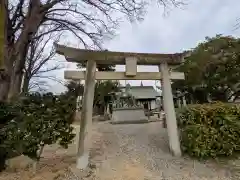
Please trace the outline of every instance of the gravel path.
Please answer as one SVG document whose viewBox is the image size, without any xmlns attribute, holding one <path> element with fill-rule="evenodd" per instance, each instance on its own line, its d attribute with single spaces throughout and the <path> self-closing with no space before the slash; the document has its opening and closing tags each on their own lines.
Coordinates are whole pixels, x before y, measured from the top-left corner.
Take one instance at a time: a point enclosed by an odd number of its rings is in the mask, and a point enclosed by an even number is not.
<svg viewBox="0 0 240 180">
<path fill-rule="evenodd" d="M 33 174 L 31 168 L 25 168 L 26 157 L 18 157 L 15 162 L 17 169 L 11 168 L 0 174 L 0 180 L 54 180 L 110 180 L 239 180 L 240 176 L 234 178 L 231 173 L 229 164 L 225 162 L 225 168 L 221 165 L 217 165 L 213 163 L 201 163 L 198 161 L 186 157 L 178 158 L 171 156 L 167 147 L 167 136 L 166 129 L 163 129 L 160 122 L 155 122 L 144 124 L 112 125 L 106 122 L 93 123 L 93 138 L 92 136 L 93 146 L 91 152 L 91 163 L 96 166 L 96 167 L 83 172 L 76 170 L 76 144 L 72 144 L 68 149 L 63 149 L 56 145 L 51 145 L 45 149 L 39 165 L 37 173 Z M 19 167 L 21 163 L 23 163 L 23 168 Z M 240 168 L 236 171 L 240 172 Z"/>
<path fill-rule="evenodd" d="M 189 158 L 177 158 L 170 155 L 167 146 L 167 137 L 166 130 L 162 128 L 159 122 L 145 124 L 123 125 L 113 125 L 106 123 L 100 123 L 95 126 L 94 132 L 98 132 L 95 138 L 93 134 L 94 143 L 92 157 L 93 161 L 97 166 L 95 174 L 95 179 L 102 180 L 162 180 L 221 180 L 232 179 L 229 171 L 219 167 L 213 163 L 201 163 L 196 160 L 192 160 Z"/>
</svg>

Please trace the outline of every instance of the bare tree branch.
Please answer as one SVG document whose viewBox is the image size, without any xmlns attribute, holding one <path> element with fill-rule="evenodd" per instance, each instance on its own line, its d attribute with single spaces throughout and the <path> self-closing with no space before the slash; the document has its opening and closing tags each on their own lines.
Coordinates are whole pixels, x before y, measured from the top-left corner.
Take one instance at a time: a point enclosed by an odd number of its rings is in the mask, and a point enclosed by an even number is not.
<svg viewBox="0 0 240 180">
<path fill-rule="evenodd" d="M 49 75 L 44 76 L 40 75 L 41 76 L 37 75 L 34 75 L 34 78 L 39 78 L 51 80 L 55 82 L 57 82 L 63 85 L 64 85 L 64 81 L 59 79 L 54 76 L 47 76 Z"/>
<path fill-rule="evenodd" d="M 35 74 L 40 74 L 49 72 L 57 70 L 63 69 L 63 66 L 59 65 L 55 65 L 55 66 L 42 70 L 40 70 Z"/>
<path fill-rule="evenodd" d="M 29 87 L 29 91 L 35 91 L 33 90 L 38 91 L 47 91 L 47 90 L 50 86 L 47 81 L 38 81 L 40 80 L 34 81 L 35 80 L 31 81 Z"/>
<path fill-rule="evenodd" d="M 25 71 L 23 90 L 21 90 L 25 92 L 31 88 L 29 87 L 32 83 L 32 79 L 36 78 L 37 77 L 40 81 L 38 82 L 41 82 L 41 76 L 44 76 L 43 78 L 46 78 L 45 77 L 44 74 L 53 71 L 61 69 L 65 67 L 59 62 L 55 61 L 53 65 L 49 65 L 48 62 L 52 60 L 54 60 L 55 52 L 53 45 L 52 47 L 52 42 L 54 41 L 58 41 L 60 37 L 61 36 L 57 36 L 53 33 L 51 33 L 43 36 L 39 36 L 39 38 L 35 38 L 31 43 L 29 49 L 28 55 L 26 60 Z M 46 31 L 43 27 L 36 36 L 41 33 Z M 48 51 L 48 50 L 48 46 L 50 46 L 52 50 Z M 39 81 L 34 80 L 35 84 Z"/>
<path fill-rule="evenodd" d="M 19 18 L 23 18 L 24 16 L 23 11 L 22 11 L 25 0 L 19 0 L 19 3 L 18 3 L 16 8 L 14 12 L 13 13 L 11 21 L 13 28 L 15 26 Z"/>
<path fill-rule="evenodd" d="M 44 39 L 53 33 L 60 35 L 69 33 L 77 38 L 81 45 L 83 45 L 87 48 L 102 48 L 103 41 L 114 37 L 115 31 L 118 27 L 122 19 L 126 17 L 131 21 L 142 20 L 146 11 L 147 6 L 151 3 L 147 0 L 9 0 L 8 16 L 7 41 L 6 46 L 7 58 L 6 62 L 8 67 L 8 75 L 11 79 L 10 81 L 0 82 L 0 84 L 9 84 L 6 88 L 10 87 L 10 89 L 5 91 L 9 94 L 0 95 L 0 100 L 2 96 L 7 97 L 12 97 L 18 95 L 21 84 L 20 80 L 22 79 L 24 69 L 28 70 L 25 65 L 29 65 L 30 70 L 36 63 L 28 62 L 26 56 L 29 51 L 29 47 L 33 48 L 33 50 L 38 47 L 31 47 L 31 44 L 42 38 Z M 154 0 L 166 8 L 171 5 L 175 6 L 179 6 L 182 0 Z M 51 53 L 44 57 L 42 63 L 38 63 L 37 62 L 38 67 L 43 65 L 47 60 L 53 58 Z M 31 52 L 33 57 L 38 59 L 39 54 Z M 39 69 L 40 68 L 35 68 L 34 74 Z M 47 46 L 43 49 L 45 50 Z"/>
</svg>

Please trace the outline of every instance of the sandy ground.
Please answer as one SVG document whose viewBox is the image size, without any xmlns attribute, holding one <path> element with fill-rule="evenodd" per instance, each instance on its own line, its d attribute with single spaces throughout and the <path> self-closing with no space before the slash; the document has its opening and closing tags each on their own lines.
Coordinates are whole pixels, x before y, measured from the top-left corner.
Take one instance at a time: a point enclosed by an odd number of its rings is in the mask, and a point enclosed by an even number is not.
<svg viewBox="0 0 240 180">
<path fill-rule="evenodd" d="M 122 125 L 112 125 L 106 122 L 93 123 L 93 147 L 91 151 L 91 164 L 94 166 L 85 172 L 81 172 L 75 168 L 76 145 L 71 145 L 66 151 L 56 145 L 50 146 L 45 149 L 42 159 L 38 166 L 37 174 L 32 173 L 32 168 L 26 165 L 31 161 L 24 157 L 20 157 L 10 162 L 11 167 L 0 175 L 0 180 L 73 180 L 84 179 L 91 180 L 95 179 L 100 180 L 225 180 L 240 179 L 240 176 L 233 172 L 229 165 L 225 162 L 225 166 L 210 162 L 200 162 L 187 157 L 177 158 L 170 155 L 167 146 L 167 138 L 166 129 L 162 129 L 160 122 L 154 122 L 146 124 Z"/>
</svg>

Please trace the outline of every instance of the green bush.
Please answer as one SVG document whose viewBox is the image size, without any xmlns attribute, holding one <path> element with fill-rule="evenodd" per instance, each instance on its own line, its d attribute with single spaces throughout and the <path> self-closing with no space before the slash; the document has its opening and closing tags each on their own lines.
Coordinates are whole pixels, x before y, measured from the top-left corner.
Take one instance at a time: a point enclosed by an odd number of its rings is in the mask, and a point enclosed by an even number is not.
<svg viewBox="0 0 240 180">
<path fill-rule="evenodd" d="M 2 128 L 16 116 L 17 116 L 17 112 L 15 111 L 14 110 L 10 104 L 7 104 L 3 102 L 0 102 L 0 132 Z M 8 154 L 6 149 L 5 148 L 1 146 L 3 143 L 5 139 L 5 137 L 1 136 L 0 137 L 0 172 L 5 169 L 5 162 L 7 158 L 7 154 Z"/>
<path fill-rule="evenodd" d="M 6 158 L 10 158 L 16 156 L 22 155 L 26 155 L 33 159 L 38 161 L 40 159 L 41 153 L 45 145 L 49 145 L 51 144 L 58 143 L 65 148 L 67 148 L 69 143 L 71 143 L 75 135 L 72 133 L 73 127 L 72 129 L 71 124 L 74 118 L 75 108 L 76 105 L 75 100 L 63 95 L 57 96 L 52 95 L 54 94 L 48 93 L 43 95 L 36 93 L 21 98 L 13 103 L 9 103 L 1 104 L 0 109 L 0 120 L 5 122 L 0 129 L 0 150 L 3 149 L 7 152 Z"/>
<path fill-rule="evenodd" d="M 177 111 L 178 126 L 180 130 L 181 144 L 182 150 L 189 155 L 199 158 L 207 158 L 211 157 L 214 158 L 224 156 L 230 156 L 240 151 L 240 106 L 235 104 L 211 103 L 212 104 L 191 105 Z"/>
</svg>

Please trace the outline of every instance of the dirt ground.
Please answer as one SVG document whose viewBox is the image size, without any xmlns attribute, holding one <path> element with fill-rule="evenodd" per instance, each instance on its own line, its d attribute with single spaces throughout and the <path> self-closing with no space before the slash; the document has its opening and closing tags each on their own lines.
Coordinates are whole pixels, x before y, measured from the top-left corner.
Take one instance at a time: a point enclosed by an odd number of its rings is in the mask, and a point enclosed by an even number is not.
<svg viewBox="0 0 240 180">
<path fill-rule="evenodd" d="M 112 125 L 106 122 L 93 123 L 93 146 L 91 152 L 91 168 L 84 172 L 75 169 L 76 151 L 76 144 L 72 144 L 67 150 L 65 150 L 56 145 L 46 147 L 36 173 L 32 173 L 31 160 L 25 157 L 19 157 L 9 162 L 10 166 L 7 170 L 0 174 L 0 180 L 76 180 L 80 179 L 95 180 L 93 179 L 102 180 L 165 180 L 234 180 L 240 179 L 236 172 L 239 171 L 231 167 L 239 167 L 240 163 L 231 160 L 231 165 L 227 162 L 219 164 L 212 162 L 200 162 L 187 157 L 177 158 L 170 155 L 167 146 L 167 138 L 166 129 L 163 129 L 160 122 L 155 122 L 144 124 Z"/>
</svg>

